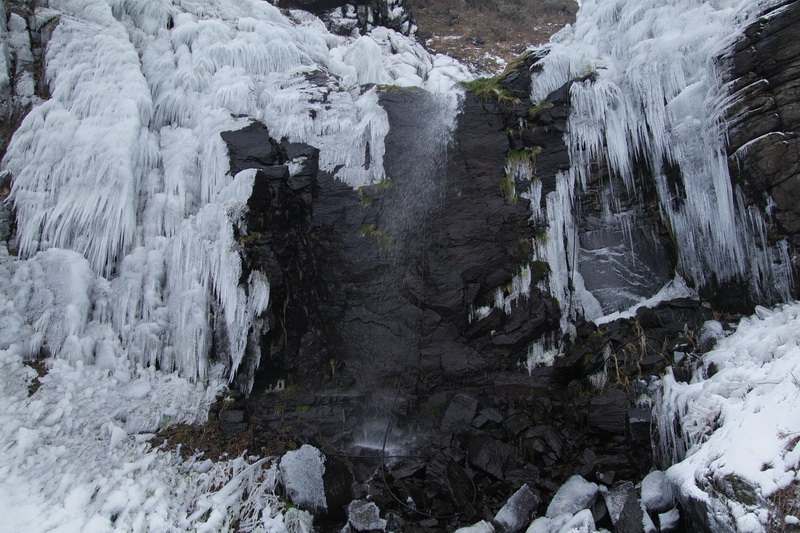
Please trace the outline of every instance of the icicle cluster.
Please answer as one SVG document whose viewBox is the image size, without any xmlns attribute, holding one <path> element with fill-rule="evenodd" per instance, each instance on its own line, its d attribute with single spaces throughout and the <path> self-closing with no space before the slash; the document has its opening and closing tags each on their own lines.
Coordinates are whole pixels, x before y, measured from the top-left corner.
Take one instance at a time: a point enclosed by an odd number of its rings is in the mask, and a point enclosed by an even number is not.
<svg viewBox="0 0 800 533">
<path fill-rule="evenodd" d="M 45 270 L 43 284 L 54 298 L 34 304 L 21 300 L 22 310 L 51 349 L 64 351 L 69 338 L 81 345 L 81 361 L 92 362 L 100 358 L 94 334 L 115 341 L 114 354 L 123 354 L 130 365 L 155 365 L 201 381 L 223 371 L 232 380 L 251 338 L 266 326 L 259 320 L 269 302 L 269 282 L 256 273 L 242 285 L 241 248 L 234 235 L 252 188 L 252 172 L 230 176 L 227 151 L 219 133 L 244 127 L 251 118 L 265 123 L 273 136 L 320 147 L 320 166 L 355 187 L 384 180 L 383 157 L 388 121 L 374 89 L 363 84 L 394 83 L 446 91 L 468 74 L 452 60 L 432 57 L 412 39 L 382 28 L 354 40 L 329 34 L 317 17 L 295 10 L 288 17 L 269 3 L 257 0 L 201 2 L 194 0 L 53 0 L 35 16 L 39 22 L 57 21 L 46 51 L 45 71 L 53 97 L 32 110 L 12 139 L 2 167 L 13 175 L 12 199 L 17 212 L 20 253 L 31 258 L 29 271 Z M 81 269 L 68 296 L 52 289 L 53 260 Z M 4 25 L 0 37 L 0 72 L 7 73 L 8 40 Z M 55 248 L 75 251 L 77 256 L 35 255 Z M 14 290 L 24 293 L 37 284 L 22 279 Z M 208 358 L 213 343 L 221 367 Z M 61 305 L 71 318 L 60 319 Z"/>
<path fill-rule="evenodd" d="M 639 189 L 636 166 L 644 163 L 654 177 L 661 214 L 678 246 L 680 271 L 697 286 L 734 280 L 748 282 L 755 297 L 767 301 L 787 299 L 791 282 L 789 261 L 784 247 L 768 244 L 763 216 L 742 202 L 740 193 L 732 187 L 726 159 L 724 113 L 729 102 L 726 88 L 720 80 L 715 60 L 731 45 L 750 19 L 769 3 L 738 0 L 700 1 L 633 0 L 585 1 L 574 25 L 557 34 L 542 65 L 544 70 L 533 78 L 532 100 L 539 101 L 569 81 L 577 80 L 571 87 L 572 108 L 567 138 L 572 164 L 571 175 L 560 175 L 558 189 L 547 198 L 551 227 L 562 227 L 568 232 L 572 210 L 566 202 L 564 188 L 587 185 L 591 162 L 602 162 L 624 182 L 630 194 L 636 195 Z M 564 304 L 564 282 L 554 275 L 552 291 Z M 551 249 L 548 259 L 563 263 L 564 252 Z M 671 172 L 679 176 L 671 182 L 666 175 Z M 588 318 L 594 318 L 592 309 L 585 309 Z"/>
</svg>

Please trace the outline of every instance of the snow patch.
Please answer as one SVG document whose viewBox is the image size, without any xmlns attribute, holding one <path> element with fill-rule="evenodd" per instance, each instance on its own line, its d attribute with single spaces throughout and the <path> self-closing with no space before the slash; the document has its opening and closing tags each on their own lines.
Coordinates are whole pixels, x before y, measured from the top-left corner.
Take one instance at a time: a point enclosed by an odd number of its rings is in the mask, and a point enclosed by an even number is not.
<svg viewBox="0 0 800 533">
<path fill-rule="evenodd" d="M 680 499 L 698 500 L 708 507 L 711 521 L 726 530 L 758 531 L 766 525 L 766 503 L 769 496 L 795 482 L 800 451 L 795 436 L 800 434 L 800 384 L 800 303 L 795 302 L 773 309 L 757 308 L 755 315 L 741 320 L 735 332 L 719 341 L 714 349 L 703 356 L 702 365 L 695 373 L 690 383 L 679 382 L 670 374 L 665 375 L 655 411 L 661 443 L 660 458 L 673 465 L 665 472 Z"/>
</svg>

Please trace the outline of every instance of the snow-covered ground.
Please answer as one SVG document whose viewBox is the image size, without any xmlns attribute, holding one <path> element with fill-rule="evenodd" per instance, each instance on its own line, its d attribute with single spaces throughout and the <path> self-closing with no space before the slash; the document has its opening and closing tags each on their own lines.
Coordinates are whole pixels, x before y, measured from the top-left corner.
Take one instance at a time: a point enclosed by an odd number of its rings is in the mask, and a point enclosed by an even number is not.
<svg viewBox="0 0 800 533">
<path fill-rule="evenodd" d="M 148 441 L 159 428 L 175 422 L 195 422 L 202 417 L 216 389 L 191 383 L 175 375 L 144 368 L 130 374 L 58 359 L 47 361 L 50 368 L 37 392 L 29 397 L 28 386 L 37 373 L 23 362 L 21 351 L 15 346 L 0 353 L 0 532 L 58 532 L 93 533 L 121 531 L 221 531 L 233 521 L 254 522 L 266 519 L 257 530 L 269 530 L 267 523 L 281 524 L 283 507 L 273 493 L 277 472 L 268 461 L 249 462 L 242 458 L 216 463 L 200 458 L 184 461 L 176 451 L 153 450 Z"/>
<path fill-rule="evenodd" d="M 685 502 L 695 500 L 708 508 L 710 523 L 720 531 L 762 532 L 768 518 L 768 498 L 780 490 L 800 481 L 800 369 L 800 303 L 794 302 L 771 310 L 759 307 L 754 316 L 742 319 L 734 333 L 720 340 L 714 350 L 702 356 L 702 365 L 689 383 L 677 382 L 670 373 L 664 378 L 661 399 L 656 405 L 659 432 L 662 436 L 661 454 L 669 463 L 676 462 L 666 473 Z"/>
</svg>

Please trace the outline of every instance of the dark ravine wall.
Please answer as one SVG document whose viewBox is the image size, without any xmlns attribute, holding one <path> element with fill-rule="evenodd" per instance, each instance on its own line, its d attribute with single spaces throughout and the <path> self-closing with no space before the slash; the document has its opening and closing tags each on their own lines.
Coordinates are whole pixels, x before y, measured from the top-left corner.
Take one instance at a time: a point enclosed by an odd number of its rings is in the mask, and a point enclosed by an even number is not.
<svg viewBox="0 0 800 533">
<path fill-rule="evenodd" d="M 328 454 L 330 515 L 318 522 L 321 531 L 339 531 L 343 506 L 354 498 L 369 497 L 388 513 L 396 529 L 407 531 L 446 531 L 490 516 L 525 482 L 545 505 L 562 482 L 575 473 L 608 483 L 641 479 L 651 466 L 648 414 L 635 401 L 647 388 L 646 376 L 660 372 L 672 359 L 658 349 L 686 350 L 693 332 L 711 315 L 696 301 L 679 302 L 655 311 L 643 311 L 637 321 L 620 321 L 599 330 L 588 324 L 580 327 L 580 340 L 558 366 L 527 374 L 520 366 L 529 344 L 544 333 L 558 331 L 558 303 L 537 289 L 516 303 L 510 316 L 496 309 L 482 320 L 469 322 L 470 307 L 484 303 L 529 261 L 532 243 L 547 229 L 530 223 L 530 205 L 520 195 L 531 183 L 517 183 L 517 201 L 511 201 L 501 185 L 508 150 L 536 152 L 536 173 L 546 193 L 554 189 L 556 174 L 570 166 L 563 135 L 569 111 L 568 85 L 552 95 L 546 105 L 533 110 L 527 96 L 536 56 L 530 56 L 499 82 L 512 100 L 466 94 L 445 161 L 430 157 L 424 132 L 439 106 L 432 94 L 391 88 L 380 96 L 391 122 L 384 165 L 391 180 L 355 191 L 317 168 L 315 148 L 275 141 L 260 123 L 223 135 L 231 151 L 231 171 L 259 168 L 247 222 L 248 233 L 241 236 L 248 268 L 262 270 L 271 281 L 271 307 L 255 389 L 250 397 L 222 407 L 216 416 L 225 435 L 251 431 L 250 449 L 270 454 L 300 443 L 312 443 Z M 594 392 L 588 377 L 604 368 L 606 350 L 617 360 L 617 372 L 601 392 Z M 384 475 L 378 467 L 384 435 L 390 452 L 415 456 L 393 461 Z M 285 162 L 302 157 L 307 161 L 301 172 L 291 177 Z M 396 503 L 411 496 L 420 509 L 437 517 L 420 515 Z M 599 506 L 597 523 L 614 526 Z M 539 264 L 535 281 L 546 274 L 548 266 Z"/>
<path fill-rule="evenodd" d="M 282 377 L 310 389 L 359 387 L 359 383 L 385 383 L 407 371 L 405 390 L 418 396 L 422 373 L 428 387 L 450 380 L 462 380 L 491 371 L 516 369 L 529 342 L 557 326 L 558 312 L 555 303 L 534 289 L 531 298 L 522 298 L 509 316 L 497 310 L 479 323 L 469 323 L 470 306 L 488 299 L 498 287 L 506 287 L 528 258 L 535 229 L 530 225 L 526 202 L 508 203 L 499 186 L 508 145 L 503 120 L 472 95 L 467 97 L 446 165 L 436 169 L 440 179 L 433 190 L 423 190 L 427 178 L 407 168 L 414 156 L 407 139 L 420 125 L 407 123 L 410 109 L 431 105 L 428 94 L 395 90 L 380 97 L 394 126 L 387 139 L 386 169 L 392 180 L 355 191 L 317 170 L 315 149 L 269 140 L 265 127 L 255 124 L 238 132 L 223 134 L 232 152 L 232 169 L 260 168 L 248 214 L 248 235 L 241 236 L 251 268 L 263 269 L 272 284 L 271 332 L 264 340 L 263 374 L 273 382 L 257 382 L 255 393 Z M 290 177 L 284 161 L 301 156 L 308 157 L 307 175 Z M 266 141 L 269 151 L 257 157 L 243 154 Z"/>
<path fill-rule="evenodd" d="M 744 38 L 737 43 L 727 61 L 734 104 L 729 110 L 729 164 L 732 175 L 743 188 L 750 204 L 765 207 L 765 196 L 769 196 L 774 203 L 772 210 L 777 226 L 773 239 L 786 237 L 793 248 L 800 247 L 800 97 L 800 42 L 797 38 L 800 33 L 800 2 L 791 0 L 782 2 L 766 13 L 746 30 Z M 795 280 L 800 272 L 795 260 Z"/>
<path fill-rule="evenodd" d="M 490 517 L 525 482 L 540 501 L 539 514 L 561 483 L 576 473 L 617 490 L 623 481 L 639 482 L 653 465 L 649 410 L 638 401 L 651 390 L 652 378 L 671 365 L 678 380 L 691 378 L 691 357 L 676 364 L 675 356 L 709 349 L 696 343 L 700 326 L 743 296 L 736 287 L 715 288 L 713 302 L 677 300 L 601 327 L 579 323 L 576 342 L 564 346 L 565 356 L 555 367 L 527 373 L 518 368 L 529 342 L 558 328 L 558 303 L 536 289 L 507 315 L 497 310 L 482 320 L 469 322 L 469 308 L 485 303 L 498 287 L 505 287 L 529 257 L 531 242 L 548 229 L 529 222 L 530 206 L 520 196 L 531 183 L 516 183 L 516 203 L 502 187 L 503 168 L 510 151 L 535 153 L 535 174 L 545 195 L 555 189 L 556 173 L 570 169 L 563 138 L 569 111 L 569 84 L 550 95 L 545 105 L 533 107 L 527 97 L 538 57 L 530 55 L 499 79 L 496 96 L 467 93 L 445 161 L 420 172 L 427 123 L 435 114 L 436 100 L 422 92 L 394 89 L 383 92 L 380 99 L 391 120 L 385 165 L 391 180 L 355 191 L 318 169 L 316 148 L 273 140 L 261 124 L 223 135 L 231 150 L 232 170 L 259 168 L 243 243 L 248 268 L 262 270 L 271 281 L 272 300 L 254 394 L 215 411 L 225 438 L 247 430 L 252 450 L 273 454 L 301 443 L 312 443 L 326 452 L 329 514 L 316 522 L 320 531 L 339 531 L 344 520 L 343 507 L 356 497 L 377 502 L 393 528 L 406 531 L 443 531 Z M 734 91 L 743 97 L 731 110 L 730 154 L 733 175 L 753 202 L 762 202 L 765 191 L 773 196 L 778 227 L 773 238 L 798 243 L 797 180 L 797 46 L 785 46 L 798 31 L 798 2 L 786 2 L 788 15 L 752 26 L 730 60 Z M 666 282 L 675 265 L 672 244 L 645 185 L 637 198 L 621 198 L 624 213 L 639 221 L 634 228 L 634 260 L 622 267 L 628 278 L 641 275 L 653 288 Z M 599 165 L 576 201 L 582 272 L 595 290 L 613 290 L 622 280 L 594 262 L 593 250 L 613 246 L 625 236 L 603 221 L 602 199 L 612 179 Z M 629 490 L 633 512 L 626 523 L 614 523 L 600 503 L 594 511 L 598 526 L 618 531 L 644 531 L 635 490 Z M 687 501 L 684 527 L 709 530 L 702 513 Z M 382 470 L 381 443 L 386 437 L 389 451 L 414 456 L 394 459 Z M 304 170 L 290 177 L 286 162 L 305 158 Z M 591 379 L 605 369 L 609 381 L 597 390 Z M 410 497 L 426 516 L 398 504 Z M 535 265 L 540 279 L 548 266 Z"/>
</svg>

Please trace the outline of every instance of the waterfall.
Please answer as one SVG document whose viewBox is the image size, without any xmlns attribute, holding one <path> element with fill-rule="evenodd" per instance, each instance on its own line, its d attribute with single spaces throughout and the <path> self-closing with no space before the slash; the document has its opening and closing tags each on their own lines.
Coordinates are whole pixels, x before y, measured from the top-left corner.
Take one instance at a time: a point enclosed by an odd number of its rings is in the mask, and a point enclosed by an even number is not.
<svg viewBox="0 0 800 533">
<path fill-rule="evenodd" d="M 756 208 L 745 205 L 740 192 L 731 184 L 725 150 L 725 110 L 731 103 L 726 87 L 720 78 L 718 61 L 747 25 L 769 2 L 726 0 L 712 2 L 648 0 L 644 1 L 584 1 L 575 24 L 556 35 L 541 63 L 543 71 L 533 76 L 532 99 L 537 102 L 573 79 L 570 94 L 572 108 L 565 140 L 569 148 L 572 165 L 568 176 L 559 176 L 556 190 L 545 198 L 552 236 L 541 256 L 554 267 L 548 288 L 561 302 L 566 318 L 579 313 L 589 320 L 618 309 L 601 309 L 582 286 L 579 267 L 573 268 L 575 244 L 571 235 L 575 213 L 570 201 L 575 186 L 585 190 L 594 162 L 606 167 L 613 177 L 621 180 L 628 194 L 639 198 L 644 185 L 639 179 L 642 163 L 652 176 L 658 199 L 658 209 L 677 246 L 679 272 L 698 288 L 734 281 L 747 283 L 756 301 L 787 300 L 791 283 L 791 267 L 784 243 L 770 244 L 766 237 L 767 222 Z M 573 288 L 566 288 L 566 277 L 557 268 L 573 272 Z"/>
<path fill-rule="evenodd" d="M 377 382 L 370 380 L 373 369 L 364 369 L 359 386 L 367 388 L 367 401 L 363 402 L 360 425 L 354 432 L 354 445 L 367 448 L 395 451 L 408 447 L 417 436 L 415 432 L 404 431 L 398 418 L 404 394 L 419 363 L 418 335 L 423 311 L 408 302 L 408 291 L 431 290 L 426 284 L 424 272 L 436 267 L 430 264 L 428 234 L 437 223 L 436 215 L 451 185 L 447 178 L 448 151 L 452 145 L 463 98 L 461 91 L 436 94 L 411 90 L 407 91 L 393 91 L 383 96 L 383 105 L 387 111 L 391 127 L 386 138 L 387 151 L 384 159 L 387 181 L 377 187 L 385 189 L 376 221 L 368 230 L 375 238 L 388 240 L 389 246 L 382 251 L 389 266 L 381 277 L 382 286 L 367 306 L 376 306 L 380 320 L 402 332 L 395 341 L 402 347 L 394 353 L 405 359 L 399 363 L 399 375 L 392 375 L 392 386 L 384 388 L 380 380 L 389 381 L 386 375 L 375 374 Z M 375 350 L 370 364 L 382 370 L 383 347 L 367 340 L 359 352 L 367 348 Z M 415 294 L 424 300 L 429 294 Z M 403 306 L 410 310 L 404 317 Z"/>
</svg>

